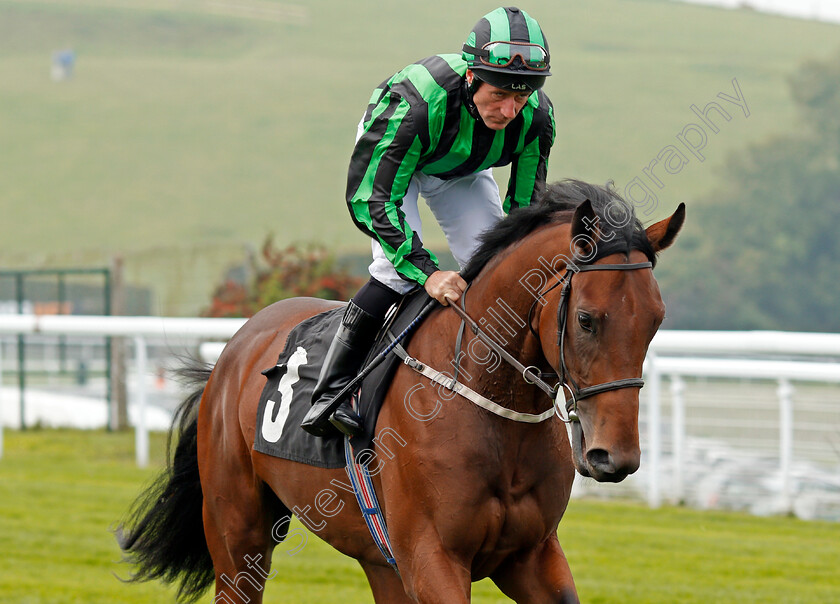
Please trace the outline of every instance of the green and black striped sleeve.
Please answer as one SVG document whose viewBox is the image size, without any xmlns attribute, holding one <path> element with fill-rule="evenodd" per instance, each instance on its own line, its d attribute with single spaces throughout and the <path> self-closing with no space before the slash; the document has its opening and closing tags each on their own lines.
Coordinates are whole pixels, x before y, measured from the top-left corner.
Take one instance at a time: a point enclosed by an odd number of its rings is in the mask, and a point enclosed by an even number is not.
<svg viewBox="0 0 840 604">
<path fill-rule="evenodd" d="M 364 118 L 362 135 L 357 142 L 351 158 L 346 197 L 351 216 L 359 228 L 380 243 L 387 258 L 402 278 L 423 285 L 429 275 L 438 270 L 436 257 L 424 247 L 419 237 L 410 227 L 401 208 L 408 187 L 422 157 L 438 140 L 440 126 L 433 127 L 429 121 L 442 122 L 453 99 L 452 86 L 444 87 L 438 81 L 443 71 L 451 81 L 459 82 L 461 77 L 441 57 L 430 57 L 403 70 L 374 92 Z"/>
<path fill-rule="evenodd" d="M 503 201 L 503 208 L 506 214 L 517 208 L 528 206 L 539 197 L 545 186 L 547 175 L 547 162 L 556 134 L 556 128 L 552 104 L 546 95 L 540 91 L 534 95 L 537 105 L 532 115 L 533 122 L 525 130 L 524 149 L 512 159 L 507 193 Z"/>
<path fill-rule="evenodd" d="M 406 221 L 401 207 L 411 179 L 416 170 L 422 148 L 420 137 L 415 129 L 412 107 L 396 93 L 388 92 L 380 99 L 364 126 L 364 132 L 358 141 L 352 155 L 348 180 L 347 202 L 352 216 L 357 226 L 380 243 L 386 256 L 399 274 L 408 280 L 423 284 L 428 276 L 437 270 L 437 261 L 423 246 L 419 238 Z"/>
</svg>

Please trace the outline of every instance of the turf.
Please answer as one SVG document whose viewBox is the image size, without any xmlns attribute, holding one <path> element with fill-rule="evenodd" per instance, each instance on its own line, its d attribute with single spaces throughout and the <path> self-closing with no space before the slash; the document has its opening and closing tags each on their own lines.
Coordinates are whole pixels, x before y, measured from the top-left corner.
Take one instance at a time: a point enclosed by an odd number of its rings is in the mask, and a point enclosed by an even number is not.
<svg viewBox="0 0 840 604">
<path fill-rule="evenodd" d="M 734 513 L 710 513 L 677 508 L 650 509 L 635 503 L 573 500 L 560 529 L 560 538 L 572 568 L 582 601 L 592 603 L 635 602 L 807 602 L 822 603 L 840 600 L 840 578 L 836 571 L 836 560 L 840 559 L 840 524 L 805 522 L 789 518 L 755 518 Z M 163 460 L 164 436 L 156 434 L 152 441 L 152 468 L 142 471 L 133 465 L 133 434 L 63 430 L 5 431 L 5 450 L 0 465 L 0 599 L 5 603 L 90 603 L 172 602 L 175 591 L 158 584 L 124 584 L 116 578 L 129 576 L 130 569 L 119 563 L 120 553 L 110 532 L 139 491 L 158 471 Z M 372 601 L 363 575 L 357 564 L 310 535 L 302 549 L 286 543 L 276 549 L 273 569 L 278 574 L 267 583 L 266 601 L 289 604 L 340 601 L 366 604 Z M 485 604 L 509 601 L 488 581 L 474 585 L 472 601 Z"/>
</svg>

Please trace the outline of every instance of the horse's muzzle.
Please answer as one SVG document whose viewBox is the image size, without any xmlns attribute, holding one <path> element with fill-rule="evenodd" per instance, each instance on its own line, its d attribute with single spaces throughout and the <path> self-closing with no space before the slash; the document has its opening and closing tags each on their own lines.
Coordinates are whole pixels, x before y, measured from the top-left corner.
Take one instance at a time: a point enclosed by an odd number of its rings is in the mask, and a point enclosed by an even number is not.
<svg viewBox="0 0 840 604">
<path fill-rule="evenodd" d="M 581 422 L 573 422 L 571 426 L 573 459 L 577 470 L 582 476 L 593 478 L 599 482 L 620 482 L 628 476 L 638 470 L 640 462 L 640 453 L 639 449 L 623 454 L 616 454 L 602 448 L 593 447 L 587 451 L 586 442 Z"/>
</svg>

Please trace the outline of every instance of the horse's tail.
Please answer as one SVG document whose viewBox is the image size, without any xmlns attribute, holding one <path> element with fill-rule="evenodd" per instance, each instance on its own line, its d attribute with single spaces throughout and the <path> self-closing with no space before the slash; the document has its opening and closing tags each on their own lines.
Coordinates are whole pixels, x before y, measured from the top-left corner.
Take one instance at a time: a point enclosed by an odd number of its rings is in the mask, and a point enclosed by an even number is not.
<svg viewBox="0 0 840 604">
<path fill-rule="evenodd" d="M 202 507 L 203 499 L 199 476 L 197 453 L 197 423 L 199 403 L 212 368 L 197 361 L 188 361 L 178 374 L 195 389 L 176 410 L 167 444 L 168 467 L 134 502 L 125 522 L 117 528 L 116 535 L 121 548 L 125 553 L 125 560 L 136 566 L 129 581 L 144 581 L 160 579 L 167 583 L 180 582 L 178 601 L 194 602 L 213 582 L 215 577 L 212 561 L 206 542 L 202 520 Z M 177 439 L 173 456 L 171 452 L 176 431 Z"/>
</svg>

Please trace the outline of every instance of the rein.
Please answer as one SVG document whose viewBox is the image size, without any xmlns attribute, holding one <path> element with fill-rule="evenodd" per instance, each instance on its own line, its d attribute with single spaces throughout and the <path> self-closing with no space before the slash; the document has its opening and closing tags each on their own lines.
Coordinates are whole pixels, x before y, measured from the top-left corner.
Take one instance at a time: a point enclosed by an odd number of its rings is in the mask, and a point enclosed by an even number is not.
<svg viewBox="0 0 840 604">
<path fill-rule="evenodd" d="M 598 264 L 575 266 L 568 266 L 560 279 L 538 295 L 528 312 L 530 330 L 538 337 L 533 327 L 531 319 L 536 302 L 545 294 L 561 285 L 562 287 L 557 319 L 557 339 L 560 357 L 560 379 L 557 386 L 552 387 L 541 378 L 546 374 L 541 374 L 536 366 L 525 366 L 512 356 L 494 339 L 479 327 L 476 321 L 469 316 L 465 309 L 453 303 L 449 305 L 462 320 L 462 325 L 467 324 L 477 337 L 520 373 L 524 381 L 537 386 L 553 399 L 557 414 L 564 422 L 579 422 L 578 409 L 578 401 L 606 392 L 626 388 L 636 387 L 641 388 L 644 384 L 643 378 L 626 378 L 586 387 L 580 388 L 569 371 L 565 359 L 565 335 L 568 318 L 568 306 L 573 275 L 580 272 L 599 271 L 626 271 L 652 268 L 652 263 L 650 261 L 630 264 Z M 566 419 L 560 412 L 559 400 L 561 390 L 560 386 L 571 395 L 565 400 Z M 466 304 L 466 290 L 462 297 L 462 304 Z"/>
<path fill-rule="evenodd" d="M 478 338 L 498 354 L 509 364 L 515 368 L 522 376 L 524 381 L 535 385 L 546 393 L 549 397 L 554 398 L 558 390 L 557 386 L 553 387 L 541 379 L 541 374 L 536 366 L 525 366 L 503 348 L 490 336 L 480 329 L 479 325 L 467 314 L 465 310 L 455 304 L 449 304 L 452 308 L 473 332 Z M 465 298 L 466 291 L 462 296 Z"/>
<path fill-rule="evenodd" d="M 538 295 L 528 311 L 529 330 L 538 338 L 532 319 L 536 302 L 549 292 L 562 284 L 557 319 L 557 340 L 559 349 L 560 371 L 558 384 L 552 388 L 542 377 L 556 377 L 556 374 L 544 374 L 535 366 L 525 366 L 509 353 L 491 336 L 481 329 L 476 321 L 470 317 L 465 308 L 453 303 L 449 305 L 462 321 L 456 344 L 455 378 L 448 376 L 409 356 L 401 346 L 396 346 L 396 352 L 408 366 L 439 384 L 499 416 L 519 422 L 538 423 L 557 415 L 563 421 L 568 424 L 580 421 L 578 414 L 578 401 L 606 392 L 626 388 L 641 387 L 645 384 L 643 378 L 626 378 L 580 388 L 568 369 L 565 358 L 565 339 L 572 279 L 576 273 L 594 271 L 626 271 L 652 268 L 652 263 L 614 264 L 568 265 L 561 278 Z M 457 381 L 461 339 L 466 324 L 478 338 L 521 374 L 525 382 L 537 386 L 553 400 L 553 407 L 546 412 L 536 415 L 516 412 L 497 404 Z M 566 416 L 561 412 L 560 395 L 563 390 L 569 393 L 564 405 Z M 462 294 L 461 303 L 466 306 L 466 291 Z"/>
</svg>

